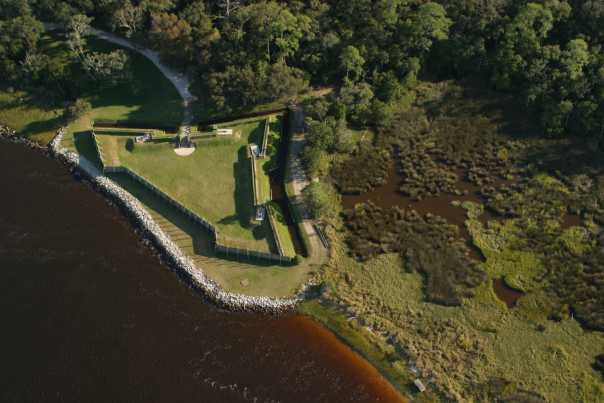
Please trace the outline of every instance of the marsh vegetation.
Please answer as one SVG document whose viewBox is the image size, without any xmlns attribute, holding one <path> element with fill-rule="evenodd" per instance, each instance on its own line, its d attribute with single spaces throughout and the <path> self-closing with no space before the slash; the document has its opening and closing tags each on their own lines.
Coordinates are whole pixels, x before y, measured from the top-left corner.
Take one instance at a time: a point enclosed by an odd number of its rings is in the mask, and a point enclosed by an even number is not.
<svg viewBox="0 0 604 403">
<path fill-rule="evenodd" d="M 358 196 L 343 196 L 345 209 L 339 219 L 329 220 L 335 230 L 330 234 L 337 251 L 322 275 L 327 289 L 321 300 L 339 306 L 348 314 L 375 330 L 396 347 L 392 360 L 407 358 L 424 373 L 437 377 L 436 391 L 444 397 L 462 400 L 472 399 L 534 401 L 551 401 L 552 383 L 540 384 L 530 370 L 543 375 L 554 368 L 546 359 L 538 370 L 528 365 L 513 375 L 504 363 L 494 360 L 491 368 L 483 366 L 469 377 L 451 373 L 476 364 L 479 356 L 517 355 L 518 336 L 533 340 L 540 360 L 545 358 L 547 349 L 553 348 L 566 358 L 561 369 L 590 380 L 578 392 L 586 402 L 604 397 L 593 368 L 601 368 L 596 356 L 604 346 L 600 331 L 587 336 L 583 329 L 602 330 L 604 287 L 602 213 L 604 168 L 596 156 L 601 155 L 586 142 L 545 138 L 509 100 L 465 84 L 451 82 L 429 83 L 419 83 L 416 102 L 378 130 L 372 143 L 360 143 L 356 152 L 333 158 L 330 178 L 338 189 L 369 189 Z M 367 181 L 367 157 L 360 157 L 370 149 L 372 156 L 385 153 L 394 172 L 384 184 L 381 180 Z M 424 359 L 432 349 L 453 362 L 436 365 Z M 573 326 L 573 338 L 556 337 L 555 348 L 543 336 L 568 331 Z M 495 351 L 486 344 L 493 333 L 499 335 Z M 422 323 L 423 327 L 401 320 L 403 313 Z M 441 332 L 463 335 L 448 340 Z M 493 315 L 507 318 L 504 326 Z M 413 275 L 413 282 L 403 287 L 400 281 L 409 281 Z M 400 289 L 389 287 L 385 283 L 400 284 Z M 579 347 L 582 353 L 568 351 Z"/>
</svg>

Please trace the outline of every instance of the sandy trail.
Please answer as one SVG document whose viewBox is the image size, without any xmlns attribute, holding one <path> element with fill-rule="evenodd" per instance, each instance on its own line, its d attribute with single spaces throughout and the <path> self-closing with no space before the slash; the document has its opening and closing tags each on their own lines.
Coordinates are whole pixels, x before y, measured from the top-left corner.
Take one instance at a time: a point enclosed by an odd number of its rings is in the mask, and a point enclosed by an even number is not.
<svg viewBox="0 0 604 403">
<path fill-rule="evenodd" d="M 174 86 L 183 100 L 184 112 L 182 125 L 187 126 L 191 124 L 194 116 L 192 108 L 192 104 L 197 98 L 191 94 L 189 89 L 191 84 L 190 80 L 186 74 L 178 72 L 165 64 L 161 60 L 159 53 L 148 48 L 146 48 L 127 39 L 99 29 L 94 28 L 90 28 L 89 34 L 118 45 L 132 50 L 144 56 L 154 64 Z M 53 23 L 45 23 L 44 25 L 46 30 L 54 30 L 63 29 L 63 27 Z"/>
</svg>

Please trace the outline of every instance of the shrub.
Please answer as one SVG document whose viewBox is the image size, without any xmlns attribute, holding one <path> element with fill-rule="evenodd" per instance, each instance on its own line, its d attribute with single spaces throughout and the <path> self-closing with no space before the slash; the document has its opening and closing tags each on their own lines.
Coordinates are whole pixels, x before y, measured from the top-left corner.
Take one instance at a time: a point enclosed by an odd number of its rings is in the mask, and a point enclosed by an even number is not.
<svg viewBox="0 0 604 403">
<path fill-rule="evenodd" d="M 71 121 L 76 120 L 80 118 L 90 111 L 92 108 L 91 104 L 87 101 L 82 99 L 78 99 L 66 107 L 64 112 L 64 116 L 67 121 Z"/>
<path fill-rule="evenodd" d="M 307 147 L 304 152 L 303 157 L 304 162 L 308 173 L 311 178 L 316 178 L 321 177 L 325 175 L 329 169 L 330 165 L 330 159 L 328 154 L 324 151 L 317 148 Z"/>
<path fill-rule="evenodd" d="M 593 366 L 593 368 L 601 374 L 604 380 L 604 353 L 597 355 L 596 357 Z"/>
<path fill-rule="evenodd" d="M 135 145 L 134 141 L 132 138 L 128 138 L 126 142 L 126 147 L 127 151 L 132 152 L 134 151 Z"/>
<path fill-rule="evenodd" d="M 303 195 L 310 209 L 312 214 L 315 219 L 326 219 L 335 217 L 339 212 L 340 201 L 337 192 L 330 185 L 320 182 L 313 182 L 303 190 Z"/>
<path fill-rule="evenodd" d="M 387 179 L 391 159 L 389 151 L 368 145 L 360 147 L 350 158 L 332 168 L 331 175 L 341 193 L 362 193 L 370 190 L 385 183 Z"/>
</svg>

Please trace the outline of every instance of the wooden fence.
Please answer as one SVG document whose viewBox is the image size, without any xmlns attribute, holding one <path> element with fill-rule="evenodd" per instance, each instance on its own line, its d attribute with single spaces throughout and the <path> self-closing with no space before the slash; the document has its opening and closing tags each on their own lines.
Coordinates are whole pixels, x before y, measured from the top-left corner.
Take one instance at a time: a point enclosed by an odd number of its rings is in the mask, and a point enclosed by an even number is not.
<svg viewBox="0 0 604 403">
<path fill-rule="evenodd" d="M 267 214 L 271 230 L 272 230 L 276 245 L 280 256 L 286 256 L 285 250 L 283 249 L 283 245 L 278 231 L 277 230 L 275 220 L 275 213 L 274 208 L 270 203 L 266 205 Z"/>
<path fill-rule="evenodd" d="M 270 132 L 270 127 L 271 117 L 268 117 L 265 121 L 265 123 L 262 142 L 260 153 L 260 157 L 265 157 L 267 152 L 268 140 Z"/>
<path fill-rule="evenodd" d="M 104 171 L 107 173 L 121 173 L 126 174 L 139 183 L 158 196 L 195 222 L 201 225 L 212 233 L 215 239 L 217 234 L 215 227 L 206 220 L 190 210 L 158 188 L 146 179 L 138 174 L 126 167 L 121 166 L 119 167 L 109 167 Z"/>
<path fill-rule="evenodd" d="M 260 203 L 258 195 L 258 191 L 257 187 L 256 178 L 257 173 L 256 170 L 255 156 L 250 144 L 247 148 L 250 163 L 251 167 L 251 179 L 252 185 L 253 201 L 254 207 L 258 206 Z"/>
<path fill-rule="evenodd" d="M 206 228 L 212 234 L 215 252 L 228 256 L 233 256 L 248 260 L 255 259 L 282 264 L 292 264 L 295 259 L 283 255 L 283 251 L 278 240 L 277 245 L 279 254 L 268 253 L 241 248 L 232 247 L 220 243 L 218 231 L 215 226 L 205 219 L 193 212 L 171 197 L 165 192 L 158 188 L 145 178 L 126 167 L 122 166 L 117 167 L 104 165 L 102 147 L 92 130 L 93 141 L 101 163 L 101 168 L 105 174 L 112 173 L 117 173 L 126 174 L 162 199 L 188 217 L 194 222 Z M 253 155 L 251 157 L 252 168 L 255 172 L 255 163 Z M 275 234 L 277 230 L 271 225 Z M 255 177 L 252 178 L 255 188 Z M 279 236 L 275 235 L 275 240 Z"/>
<path fill-rule="evenodd" d="M 216 244 L 215 249 L 217 253 L 227 256 L 232 256 L 243 257 L 247 259 L 254 259 L 278 263 L 282 265 L 290 265 L 294 262 L 294 258 L 291 257 L 262 252 L 245 249 L 236 248 L 230 247 L 224 245 Z"/>
<path fill-rule="evenodd" d="M 91 133 L 96 152 L 97 152 L 101 166 L 101 170 L 104 171 L 105 169 L 105 163 L 103 151 L 102 147 L 96 136 L 94 129 Z"/>
<path fill-rule="evenodd" d="M 280 255 L 241 248 L 235 248 L 220 243 L 220 239 L 218 231 L 215 226 L 203 218 L 182 205 L 143 177 L 132 171 L 126 167 L 107 167 L 104 172 L 107 173 L 120 173 L 128 175 L 191 219 L 191 220 L 207 229 L 212 234 L 215 252 L 228 256 L 235 256 L 238 258 L 249 260 L 253 259 L 279 263 L 280 264 L 292 264 L 294 260 L 293 258 Z"/>
</svg>

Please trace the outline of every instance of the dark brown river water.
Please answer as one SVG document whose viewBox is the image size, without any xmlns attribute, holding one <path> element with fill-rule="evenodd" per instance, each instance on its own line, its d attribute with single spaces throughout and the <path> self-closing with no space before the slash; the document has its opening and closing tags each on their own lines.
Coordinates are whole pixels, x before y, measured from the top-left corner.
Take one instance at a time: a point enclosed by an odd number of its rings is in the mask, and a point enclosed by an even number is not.
<svg viewBox="0 0 604 403">
<path fill-rule="evenodd" d="M 435 197 L 429 197 L 419 201 L 403 196 L 399 191 L 402 178 L 393 164 L 390 169 L 386 182 L 381 186 L 375 188 L 370 191 L 357 195 L 342 195 L 342 204 L 345 209 L 352 209 L 357 204 L 370 202 L 379 207 L 386 208 L 397 206 L 405 209 L 414 210 L 423 215 L 428 213 L 440 216 L 458 227 L 460 236 L 466 241 L 470 257 L 478 261 L 484 261 L 484 257 L 480 251 L 471 241 L 471 237 L 464 224 L 467 219 L 466 212 L 463 208 L 452 205 L 452 201 L 471 201 L 477 203 L 482 202 L 478 194 L 479 188 L 463 180 L 459 180 L 455 187 L 468 194 L 458 196 L 452 195 L 442 195 Z M 486 211 L 479 217 L 484 224 L 493 217 L 490 212 Z"/>
<path fill-rule="evenodd" d="M 121 214 L 85 185 L 75 181 L 58 163 L 24 147 L 0 142 L 0 315 L 3 321 L 0 330 L 0 402 L 387 402 L 401 401 L 393 389 L 375 370 L 320 326 L 301 316 L 274 318 L 224 312 L 203 302 L 201 296 L 186 286 L 141 243 Z"/>
</svg>

